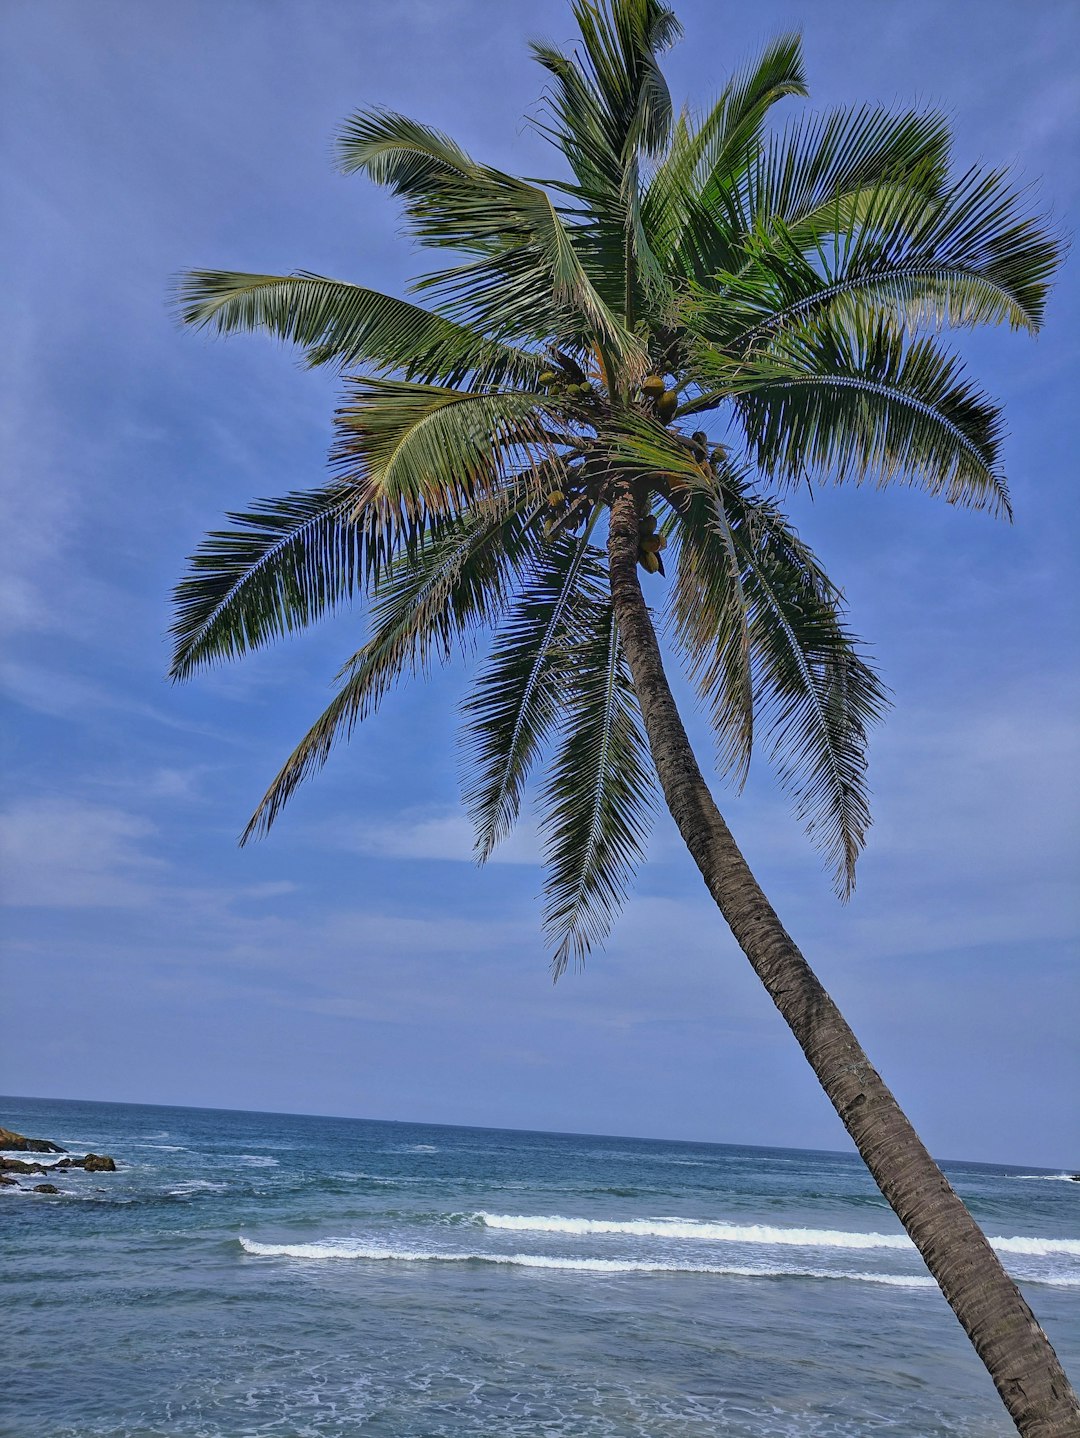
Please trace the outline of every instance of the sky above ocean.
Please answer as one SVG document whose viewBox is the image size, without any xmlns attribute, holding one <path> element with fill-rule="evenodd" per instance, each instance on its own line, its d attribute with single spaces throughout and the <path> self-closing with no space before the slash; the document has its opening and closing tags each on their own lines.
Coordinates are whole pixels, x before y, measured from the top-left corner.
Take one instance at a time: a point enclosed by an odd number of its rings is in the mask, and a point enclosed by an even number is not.
<svg viewBox="0 0 1080 1438">
<path fill-rule="evenodd" d="M 382 103 L 446 130 L 482 160 L 525 175 L 553 173 L 555 155 L 524 122 L 542 88 L 527 39 L 569 40 L 574 28 L 562 0 L 498 6 L 471 0 L 366 5 L 304 0 L 187 0 L 171 7 L 131 0 L 8 0 L 0 20 L 6 72 L 0 91 L 4 343 L 0 400 L 5 793 L 2 806 L 5 1042 L 0 1089 L 20 1093 L 831 1148 L 846 1140 L 796 1047 L 708 901 L 670 823 L 659 822 L 632 901 L 603 952 L 552 988 L 540 936 L 540 845 L 529 824 L 479 871 L 458 796 L 455 712 L 475 658 L 391 697 L 289 809 L 269 839 L 240 852 L 235 839 L 281 761 L 327 700 L 337 667 L 361 642 L 362 619 L 346 612 L 310 634 L 176 688 L 166 681 L 169 590 L 203 531 L 252 499 L 322 482 L 337 383 L 264 338 L 211 339 L 181 332 L 167 304 L 171 279 L 186 266 L 321 272 L 401 294 L 426 261 L 405 242 L 393 199 L 331 166 L 332 136 L 353 109 Z M 790 499 L 800 529 L 847 592 L 853 624 L 877 657 L 896 706 L 871 746 L 874 821 L 853 902 L 843 908 L 760 754 L 744 794 L 716 793 L 766 890 L 936 1154 L 1056 1166 L 1080 1158 L 1077 935 L 1077 356 L 1077 266 L 1066 265 L 1039 340 L 997 331 L 955 337 L 976 379 L 1006 404 L 1013 527 L 906 491 L 840 490 Z M 956 126 L 955 166 L 1010 164 L 1066 230 L 1077 230 L 1077 9 L 1072 2 L 705 4 L 678 5 L 687 38 L 665 60 L 674 97 L 705 105 L 733 68 L 779 31 L 802 28 L 812 108 L 861 102 L 942 107 Z M 711 742 L 681 685 L 702 759 Z"/>
</svg>

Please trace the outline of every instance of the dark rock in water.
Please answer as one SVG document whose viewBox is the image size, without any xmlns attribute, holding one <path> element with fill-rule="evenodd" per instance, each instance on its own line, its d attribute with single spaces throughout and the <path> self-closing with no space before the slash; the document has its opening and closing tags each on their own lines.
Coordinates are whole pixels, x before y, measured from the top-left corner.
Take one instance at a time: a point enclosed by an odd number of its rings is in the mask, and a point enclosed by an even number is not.
<svg viewBox="0 0 1080 1438">
<path fill-rule="evenodd" d="M 17 1188 L 19 1187 L 17 1180 L 2 1172 L 0 1172 L 0 1186 L 13 1186 Z"/>
<path fill-rule="evenodd" d="M 1080 1182 L 1080 1173 L 1069 1174 L 1069 1178 L 1073 1181 Z"/>
<path fill-rule="evenodd" d="M 47 1172 L 47 1167 L 38 1162 L 4 1158 L 0 1160 L 0 1171 L 28 1174 L 39 1174 Z"/>
<path fill-rule="evenodd" d="M 50 1164 L 11 1158 L 0 1158 L 0 1173 L 45 1174 L 55 1169 L 64 1170 L 82 1168 L 89 1172 L 116 1172 L 116 1163 L 110 1156 L 88 1153 L 82 1158 L 66 1157 Z"/>
<path fill-rule="evenodd" d="M 116 1163 L 110 1156 L 88 1153 L 83 1158 L 65 1157 L 48 1167 L 58 1169 L 68 1169 L 80 1167 L 89 1172 L 116 1172 Z"/>
<path fill-rule="evenodd" d="M 47 1140 L 29 1138 L 0 1126 L 0 1149 L 21 1152 L 60 1153 L 66 1153 L 65 1149 Z"/>
<path fill-rule="evenodd" d="M 60 1191 L 53 1185 L 48 1183 L 45 1183 L 34 1186 L 33 1191 L 37 1193 L 50 1194 L 56 1194 Z"/>
<path fill-rule="evenodd" d="M 81 1166 L 88 1172 L 116 1172 L 116 1163 L 110 1156 L 88 1153 L 81 1162 Z"/>
</svg>

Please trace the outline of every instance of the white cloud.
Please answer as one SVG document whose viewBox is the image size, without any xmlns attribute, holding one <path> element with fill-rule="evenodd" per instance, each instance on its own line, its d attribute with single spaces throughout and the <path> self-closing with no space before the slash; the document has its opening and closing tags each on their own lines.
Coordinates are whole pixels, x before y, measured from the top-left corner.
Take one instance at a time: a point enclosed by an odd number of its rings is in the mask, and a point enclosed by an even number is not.
<svg viewBox="0 0 1080 1438">
<path fill-rule="evenodd" d="M 466 815 L 452 810 L 426 811 L 411 810 L 396 819 L 381 822 L 335 823 L 321 825 L 318 834 L 319 841 L 370 857 L 475 862 L 474 832 Z M 525 818 L 494 852 L 489 862 L 530 865 L 543 863 L 541 839 L 534 824 Z"/>
<path fill-rule="evenodd" d="M 61 908 L 143 906 L 154 900 L 164 864 L 146 852 L 146 841 L 154 831 L 146 820 L 119 809 L 60 799 L 38 801 L 26 800 L 12 805 L 0 815 L 0 871 L 3 877 L 0 900 L 10 906 Z"/>
</svg>

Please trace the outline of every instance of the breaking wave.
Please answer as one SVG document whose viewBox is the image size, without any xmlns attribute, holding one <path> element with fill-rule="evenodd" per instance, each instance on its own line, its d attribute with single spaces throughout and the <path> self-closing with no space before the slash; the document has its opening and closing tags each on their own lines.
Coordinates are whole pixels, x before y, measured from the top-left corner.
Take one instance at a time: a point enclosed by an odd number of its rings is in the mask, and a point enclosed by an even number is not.
<svg viewBox="0 0 1080 1438">
<path fill-rule="evenodd" d="M 602 1274 L 697 1274 L 751 1278 L 845 1279 L 908 1288 L 935 1287 L 934 1280 L 926 1277 L 857 1272 L 834 1271 L 789 1265 L 766 1267 L 680 1263 L 669 1264 L 629 1259 L 569 1258 L 538 1254 L 500 1254 L 469 1252 L 454 1253 L 377 1247 L 342 1239 L 329 1239 L 313 1243 L 265 1244 L 239 1236 L 239 1243 L 246 1254 L 261 1257 L 282 1257 L 306 1260 L 352 1260 L 443 1263 L 471 1263 Z"/>
<path fill-rule="evenodd" d="M 722 1221 L 711 1222 L 675 1217 L 659 1217 L 635 1220 L 615 1220 L 566 1217 L 559 1215 L 543 1216 L 496 1214 L 480 1211 L 474 1217 L 487 1228 L 520 1232 L 539 1232 L 566 1235 L 618 1235 L 761 1245 L 850 1249 L 855 1250 L 882 1249 L 913 1250 L 910 1239 L 903 1234 L 738 1224 Z M 1080 1257 L 1080 1239 L 996 1236 L 988 1239 L 997 1251 L 1032 1256 L 1070 1255 Z"/>
</svg>

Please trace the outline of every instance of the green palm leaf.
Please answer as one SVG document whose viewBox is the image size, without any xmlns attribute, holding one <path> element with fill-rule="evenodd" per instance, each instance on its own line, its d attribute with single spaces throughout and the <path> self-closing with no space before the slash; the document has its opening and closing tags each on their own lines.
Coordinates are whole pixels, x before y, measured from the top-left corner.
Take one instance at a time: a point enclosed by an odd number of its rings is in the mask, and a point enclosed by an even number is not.
<svg viewBox="0 0 1080 1438">
<path fill-rule="evenodd" d="M 496 342 L 421 307 L 371 289 L 304 272 L 283 277 L 212 270 L 192 270 L 181 276 L 175 296 L 182 321 L 197 328 L 211 327 L 222 333 L 262 330 L 305 348 L 310 365 L 334 362 L 346 367 L 368 364 L 426 382 L 492 384 L 508 382 L 530 386 L 545 363 L 541 357 Z"/>
<path fill-rule="evenodd" d="M 595 286 L 579 251 L 579 226 L 565 219 L 544 189 L 492 172 L 481 197 L 453 207 L 454 222 L 462 235 L 490 230 L 497 241 L 482 258 L 425 275 L 415 288 L 433 292 L 449 316 L 505 340 L 543 335 L 554 337 L 558 342 L 576 343 L 586 331 L 632 376 L 643 374 L 645 361 L 641 344 Z M 441 233 L 448 235 L 449 209 L 440 215 Z"/>
<path fill-rule="evenodd" d="M 755 497 L 736 480 L 725 485 L 725 502 L 746 598 L 756 714 L 771 738 L 773 760 L 811 839 L 833 861 L 837 891 L 846 898 L 854 887 L 855 867 L 870 821 L 866 772 L 867 731 L 882 718 L 888 704 L 885 691 L 844 622 L 842 596 L 772 502 Z"/>
<path fill-rule="evenodd" d="M 546 935 L 554 948 L 553 971 L 557 979 L 571 959 L 581 963 L 592 947 L 602 942 L 626 896 L 634 868 L 640 862 L 656 801 L 655 779 L 627 666 L 622 655 L 612 607 L 605 593 L 603 564 L 598 554 L 589 589 L 582 594 L 582 625 L 573 647 L 567 673 L 559 741 L 540 797 L 547 866 L 544 919 Z"/>
<path fill-rule="evenodd" d="M 578 0 L 571 6 L 581 34 L 582 50 L 569 55 L 547 44 L 533 43 L 532 54 L 556 80 L 547 98 L 555 120 L 553 133 L 586 190 L 598 172 L 617 189 L 628 163 L 638 154 L 660 154 L 670 132 L 672 112 L 670 93 L 656 56 L 679 39 L 682 30 L 672 11 L 658 0 L 625 0 L 616 4 Z"/>
<path fill-rule="evenodd" d="M 696 125 L 686 112 L 675 129 L 671 146 L 649 182 L 642 204 L 646 228 L 657 252 L 667 259 L 682 253 L 684 263 L 693 257 L 688 273 L 698 273 L 703 257 L 694 242 L 698 226 L 710 237 L 704 254 L 713 254 L 716 228 L 709 218 L 713 190 L 743 170 L 759 142 L 764 122 L 772 106 L 784 97 L 807 94 L 799 35 L 784 35 L 771 42 L 754 64 L 732 78 L 710 111 Z"/>
<path fill-rule="evenodd" d="M 386 537 L 354 522 L 350 516 L 356 502 L 356 491 L 348 485 L 335 484 L 313 491 L 292 493 L 280 499 L 262 501 L 256 509 L 228 516 L 240 529 L 210 532 L 190 561 L 190 574 L 174 588 L 174 605 L 172 678 L 185 679 L 198 667 L 214 661 L 234 658 L 275 638 L 306 626 L 356 592 L 385 559 Z"/>
<path fill-rule="evenodd" d="M 514 563 L 530 552 L 529 527 L 533 510 L 523 490 L 516 495 L 498 505 L 488 505 L 436 529 L 410 553 L 393 563 L 380 581 L 370 618 L 371 637 L 338 674 L 346 677 L 338 693 L 294 749 L 274 779 L 244 831 L 242 842 L 268 831 L 295 790 L 325 764 L 338 740 L 349 736 L 357 723 L 374 712 L 389 689 L 407 673 L 425 672 L 434 656 L 445 662 L 471 634 L 494 620 L 505 603 Z"/>
<path fill-rule="evenodd" d="M 1022 213 L 1020 196 L 1006 188 L 999 174 L 972 171 L 937 200 L 889 184 L 865 195 L 858 211 L 804 252 L 783 225 L 747 244 L 736 272 L 717 276 L 684 303 L 682 314 L 691 327 L 734 353 L 761 346 L 772 334 L 810 317 L 825 316 L 838 326 L 857 326 L 876 314 L 894 314 L 900 323 L 968 325 L 1004 322 L 1036 332 L 1042 320 L 1049 277 L 1060 258 L 1060 246 L 1043 225 Z"/>
<path fill-rule="evenodd" d="M 350 402 L 336 413 L 337 442 L 330 458 L 357 494 L 357 513 L 369 508 L 382 515 L 448 514 L 499 488 L 508 469 L 527 467 L 554 452 L 545 421 L 545 397 L 518 391 L 479 392 L 364 376 L 348 380 Z"/>
<path fill-rule="evenodd" d="M 811 470 L 838 480 L 871 478 L 880 485 L 896 481 L 918 485 L 953 502 L 1011 515 L 1008 488 L 1000 466 L 1001 419 L 997 407 L 965 381 L 961 364 L 927 337 L 910 343 L 883 318 L 854 333 L 822 319 L 779 335 L 767 353 L 736 362 L 707 350 L 698 355 L 701 370 L 722 387 L 713 394 L 732 397 L 755 461 L 766 474 L 785 481 L 800 480 Z M 688 413 L 719 401 L 708 397 L 685 406 Z"/>
<path fill-rule="evenodd" d="M 905 112 L 895 115 L 876 105 L 834 110 L 823 116 L 791 123 L 779 135 L 762 145 L 740 179 L 738 191 L 718 186 L 717 198 L 726 212 L 738 218 L 743 234 L 768 229 L 777 220 L 790 229 L 819 220 L 828 225 L 839 199 L 872 190 L 886 182 L 900 183 L 930 198 L 940 194 L 946 182 L 950 137 L 946 120 L 935 112 Z"/>
<path fill-rule="evenodd" d="M 547 548 L 524 579 L 523 588 L 493 640 L 491 652 L 464 707 L 464 740 L 470 756 L 470 781 L 463 795 L 476 831 L 477 856 L 482 863 L 516 822 L 529 772 L 553 732 L 557 719 L 574 637 L 580 630 L 579 581 L 583 571 L 591 573 L 595 563 L 589 542 L 589 526 L 580 537 L 563 536 Z"/>
<path fill-rule="evenodd" d="M 593 330 L 622 362 L 640 367 L 640 347 L 594 287 L 574 246 L 572 230 L 543 188 L 473 161 L 441 133 L 392 112 L 373 109 L 353 116 L 341 138 L 339 150 L 345 169 L 361 169 L 402 196 L 412 227 L 422 243 L 479 255 L 478 260 L 427 275 L 416 287 L 440 295 L 448 316 L 500 339 L 572 336 L 582 324 Z"/>
<path fill-rule="evenodd" d="M 717 745 L 719 767 L 743 783 L 749 767 L 754 737 L 754 708 L 748 599 L 743 583 L 743 561 L 737 549 L 722 490 L 718 485 L 679 496 L 671 532 L 679 544 L 671 597 L 672 632 L 690 677 L 708 708 Z"/>
</svg>

